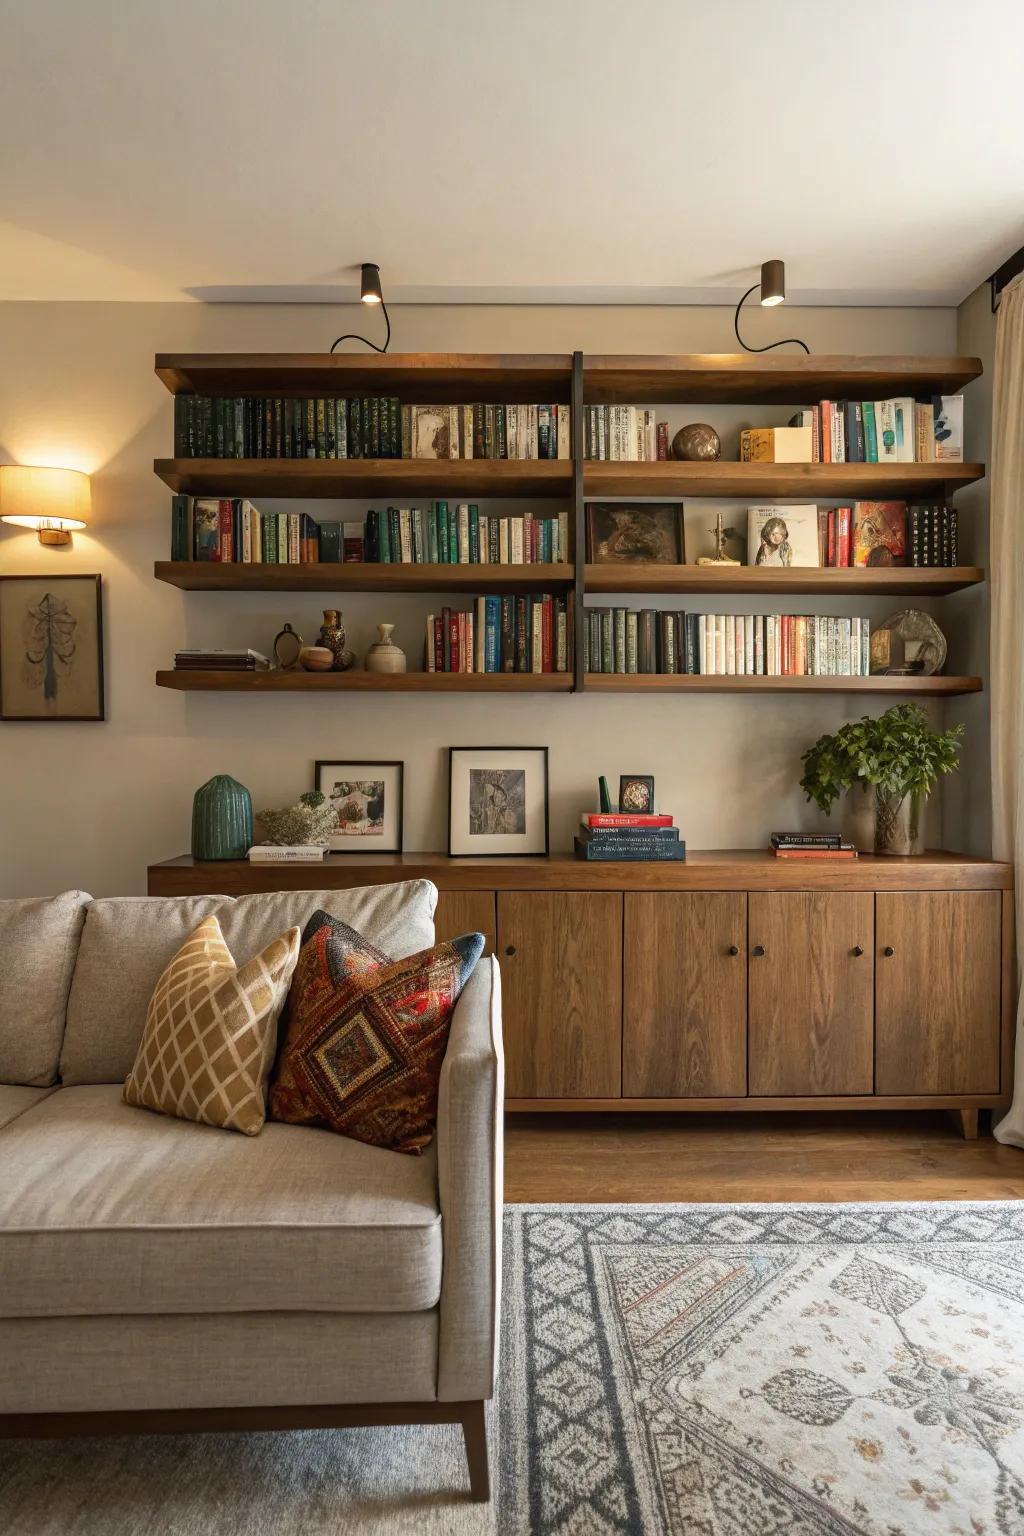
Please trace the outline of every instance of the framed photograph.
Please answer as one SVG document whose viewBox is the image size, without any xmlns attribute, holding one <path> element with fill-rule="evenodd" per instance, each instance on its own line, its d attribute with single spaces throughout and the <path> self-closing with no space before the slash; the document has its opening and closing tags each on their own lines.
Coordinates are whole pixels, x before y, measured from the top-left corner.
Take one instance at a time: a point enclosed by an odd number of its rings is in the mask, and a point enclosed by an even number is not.
<svg viewBox="0 0 1024 1536">
<path fill-rule="evenodd" d="M 101 577 L 97 575 L 0 576 L 0 720 L 102 721 L 105 717 L 103 658 Z"/>
<path fill-rule="evenodd" d="M 326 796 L 336 812 L 336 826 L 328 840 L 331 851 L 340 853 L 401 852 L 403 827 L 403 761 L 319 761 L 315 763 L 314 787 Z"/>
<path fill-rule="evenodd" d="M 659 564 L 681 564 L 685 562 L 683 512 L 683 502 L 637 504 L 621 503 L 586 503 L 586 545 L 588 562 L 604 564 L 654 563 Z"/>
<path fill-rule="evenodd" d="M 655 810 L 655 781 L 652 775 L 624 775 L 620 778 L 618 811 L 623 814 L 653 814 Z"/>
<path fill-rule="evenodd" d="M 548 851 L 548 749 L 544 747 L 449 747 L 449 826 L 448 849 L 450 856 L 546 855 Z"/>
<path fill-rule="evenodd" d="M 817 507 L 801 505 L 774 505 L 748 508 L 748 564 L 767 568 L 820 567 L 820 558 Z"/>
</svg>

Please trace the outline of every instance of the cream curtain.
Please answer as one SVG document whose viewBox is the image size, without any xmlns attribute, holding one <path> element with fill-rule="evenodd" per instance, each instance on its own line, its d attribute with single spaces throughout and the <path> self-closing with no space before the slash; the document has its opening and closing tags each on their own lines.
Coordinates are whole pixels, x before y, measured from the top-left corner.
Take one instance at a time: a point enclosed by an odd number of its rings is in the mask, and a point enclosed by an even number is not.
<svg viewBox="0 0 1024 1536">
<path fill-rule="evenodd" d="M 1020 618 L 1024 609 L 1024 279 L 1018 278 L 1001 296 L 997 321 L 993 409 L 990 564 L 991 570 L 991 635 L 990 680 L 992 725 L 993 851 L 995 858 L 1014 862 L 1015 869 L 1018 975 L 1024 954 L 1024 627 Z M 1024 1148 L 1024 1017 L 1018 992 L 1014 1105 L 994 1130 L 997 1140 Z"/>
</svg>

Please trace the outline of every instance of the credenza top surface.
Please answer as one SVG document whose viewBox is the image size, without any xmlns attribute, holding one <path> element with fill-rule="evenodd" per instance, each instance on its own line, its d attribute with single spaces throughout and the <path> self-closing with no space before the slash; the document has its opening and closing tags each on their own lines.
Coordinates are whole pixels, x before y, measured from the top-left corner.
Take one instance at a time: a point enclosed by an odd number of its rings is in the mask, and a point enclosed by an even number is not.
<svg viewBox="0 0 1024 1536">
<path fill-rule="evenodd" d="M 252 864 L 245 860 L 200 862 L 186 855 L 149 866 L 148 887 L 151 896 L 211 893 L 236 895 L 254 891 L 348 888 L 356 885 L 426 878 L 443 890 L 744 890 L 822 889 L 842 890 L 1013 889 L 1012 865 L 941 850 L 906 858 L 863 855 L 854 860 L 780 859 L 765 849 L 693 850 L 682 863 L 586 862 L 564 852 L 543 857 L 453 858 L 438 852 L 330 854 L 323 864 Z"/>
</svg>

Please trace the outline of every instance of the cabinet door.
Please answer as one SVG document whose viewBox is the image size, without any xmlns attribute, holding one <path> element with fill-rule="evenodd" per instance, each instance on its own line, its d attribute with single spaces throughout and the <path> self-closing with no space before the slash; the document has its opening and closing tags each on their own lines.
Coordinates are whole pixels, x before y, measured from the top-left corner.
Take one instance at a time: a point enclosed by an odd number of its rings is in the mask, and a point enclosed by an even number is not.
<svg viewBox="0 0 1024 1536">
<path fill-rule="evenodd" d="M 616 892 L 498 892 L 498 954 L 502 975 L 502 1008 L 508 1097 L 617 1097 L 621 1092 L 622 895 Z"/>
<path fill-rule="evenodd" d="M 745 1095 L 747 1070 L 746 995 L 747 894 L 724 892 L 664 893 L 626 893 L 624 920 L 623 1093 L 626 1097 L 704 1097 Z"/>
<path fill-rule="evenodd" d="M 874 897 L 871 893 L 779 892 L 749 894 L 749 1091 L 751 1095 L 785 1096 L 869 1094 L 873 1091 L 873 996 L 872 973 Z"/>
<path fill-rule="evenodd" d="M 1000 927 L 1001 903 L 998 891 L 879 893 L 876 899 L 876 1090 L 881 1094 L 986 1093 L 999 1091 Z"/>
<path fill-rule="evenodd" d="M 486 937 L 485 954 L 493 953 L 496 939 L 495 910 L 495 891 L 440 891 L 435 916 L 435 932 L 438 941 L 448 940 L 473 932 L 482 932 Z"/>
</svg>

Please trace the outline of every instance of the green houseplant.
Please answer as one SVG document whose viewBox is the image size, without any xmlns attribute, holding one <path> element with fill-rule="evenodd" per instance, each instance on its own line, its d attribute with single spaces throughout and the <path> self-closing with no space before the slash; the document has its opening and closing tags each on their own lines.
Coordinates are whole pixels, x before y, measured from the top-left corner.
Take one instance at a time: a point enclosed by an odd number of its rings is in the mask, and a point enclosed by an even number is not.
<svg viewBox="0 0 1024 1536">
<path fill-rule="evenodd" d="M 878 717 L 866 716 L 818 739 L 803 755 L 804 773 L 800 783 L 808 798 L 828 815 L 839 796 L 874 790 L 874 848 L 876 853 L 903 854 L 923 852 L 923 808 L 939 777 L 959 767 L 959 743 L 963 733 L 962 725 L 941 733 L 933 730 L 923 709 L 917 704 L 908 703 L 895 706 Z"/>
</svg>

